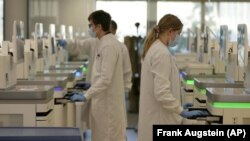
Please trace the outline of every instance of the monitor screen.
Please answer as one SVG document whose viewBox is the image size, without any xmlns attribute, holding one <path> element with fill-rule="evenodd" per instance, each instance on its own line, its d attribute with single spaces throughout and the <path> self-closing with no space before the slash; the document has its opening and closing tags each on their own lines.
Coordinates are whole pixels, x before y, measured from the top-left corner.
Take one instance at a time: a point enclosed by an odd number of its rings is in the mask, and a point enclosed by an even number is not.
<svg viewBox="0 0 250 141">
<path fill-rule="evenodd" d="M 228 34 L 228 27 L 226 26 L 221 26 L 220 29 L 220 52 L 219 50 L 220 54 L 220 58 L 223 60 L 226 60 L 227 49 L 228 43 L 228 37 L 229 39 Z"/>
</svg>

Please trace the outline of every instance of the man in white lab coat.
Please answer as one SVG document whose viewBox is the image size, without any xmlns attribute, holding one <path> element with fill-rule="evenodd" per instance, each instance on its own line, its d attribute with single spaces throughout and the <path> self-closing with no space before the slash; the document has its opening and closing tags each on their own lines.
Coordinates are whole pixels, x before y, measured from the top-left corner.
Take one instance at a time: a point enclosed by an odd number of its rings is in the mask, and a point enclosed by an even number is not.
<svg viewBox="0 0 250 141">
<path fill-rule="evenodd" d="M 124 87 L 125 93 L 127 93 L 131 90 L 132 82 L 132 74 L 131 63 L 129 53 L 127 48 L 125 44 L 121 43 L 120 43 L 122 48 L 123 62 L 123 71 Z M 114 35 L 116 35 L 117 27 L 117 25 L 115 21 L 111 20 L 110 28 L 110 32 Z M 126 100 L 125 102 L 126 97 L 124 97 L 123 103 L 124 107 L 125 121 L 124 125 L 127 127 L 128 126 L 127 119 Z"/>
<path fill-rule="evenodd" d="M 89 59 L 89 63 L 87 77 L 86 81 L 90 83 L 92 82 L 91 78 L 93 78 L 93 69 L 94 60 L 96 56 L 96 52 L 97 52 L 100 41 L 99 39 L 94 36 L 96 36 L 92 29 L 89 29 L 89 35 L 92 37 L 86 39 L 77 41 L 77 45 L 79 52 L 79 54 L 87 54 Z M 122 52 L 122 63 L 124 87 L 124 91 L 126 92 L 130 91 L 132 84 L 131 80 L 132 78 L 132 72 L 130 58 L 126 45 L 122 43 L 119 44 L 122 45 L 118 47 L 120 48 L 121 46 Z M 117 25 L 112 19 L 111 21 L 110 28 L 110 32 L 114 35 L 116 34 L 117 26 Z M 123 101 L 125 120 L 124 126 L 127 127 L 127 116 L 126 111 L 125 96 Z"/>
<path fill-rule="evenodd" d="M 120 45 L 119 41 L 109 32 L 109 29 L 111 18 L 109 14 L 101 10 L 99 10 L 90 14 L 88 19 L 90 23 L 91 28 L 96 35 L 100 41 L 97 51 L 94 63 L 94 72 L 93 81 L 91 87 L 84 96 L 83 101 L 91 99 L 91 125 L 92 141 L 124 141 L 124 137 L 126 132 L 124 125 L 125 120 L 123 104 L 124 96 L 123 80 L 122 59 L 122 49 L 119 47 Z"/>
</svg>

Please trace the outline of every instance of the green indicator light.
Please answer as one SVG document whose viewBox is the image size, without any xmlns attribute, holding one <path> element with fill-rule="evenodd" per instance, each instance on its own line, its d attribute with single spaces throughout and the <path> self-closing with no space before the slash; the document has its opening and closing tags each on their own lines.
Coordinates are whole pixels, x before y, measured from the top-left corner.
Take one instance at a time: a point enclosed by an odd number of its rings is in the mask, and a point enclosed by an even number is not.
<svg viewBox="0 0 250 141">
<path fill-rule="evenodd" d="M 227 102 L 213 102 L 213 107 L 218 108 L 250 108 L 250 103 L 241 103 Z"/>
<path fill-rule="evenodd" d="M 85 67 L 83 67 L 82 70 L 82 72 L 87 72 L 87 68 Z"/>
<path fill-rule="evenodd" d="M 186 80 L 186 84 L 190 85 L 194 85 L 194 80 Z"/>
<path fill-rule="evenodd" d="M 206 95 L 206 89 L 201 89 L 197 88 L 200 94 L 202 95 Z"/>
</svg>

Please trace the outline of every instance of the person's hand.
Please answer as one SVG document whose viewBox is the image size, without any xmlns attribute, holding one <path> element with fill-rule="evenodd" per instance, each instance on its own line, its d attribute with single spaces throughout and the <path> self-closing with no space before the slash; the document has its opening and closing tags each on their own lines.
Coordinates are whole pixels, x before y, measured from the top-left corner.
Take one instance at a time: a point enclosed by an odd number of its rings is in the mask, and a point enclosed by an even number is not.
<svg viewBox="0 0 250 141">
<path fill-rule="evenodd" d="M 186 103 L 184 103 L 183 106 L 184 109 L 188 109 L 188 108 L 193 106 L 193 104 L 188 102 Z"/>
<path fill-rule="evenodd" d="M 82 83 L 79 83 L 75 84 L 74 88 L 80 88 L 78 89 L 88 90 L 91 86 L 91 84 L 86 82 Z"/>
<path fill-rule="evenodd" d="M 200 116 L 201 117 L 206 116 L 209 114 L 207 112 L 199 110 L 193 110 L 191 111 L 185 110 L 183 111 L 182 111 L 180 115 L 184 118 L 195 118 Z"/>
<path fill-rule="evenodd" d="M 60 39 L 59 39 L 57 43 L 57 45 L 63 47 L 64 49 L 67 45 L 67 44 L 66 40 Z"/>
<path fill-rule="evenodd" d="M 70 99 L 72 102 L 79 101 L 83 101 L 83 102 L 87 100 L 85 96 L 83 95 L 85 94 L 77 94 L 79 93 L 72 95 L 70 98 Z"/>
</svg>

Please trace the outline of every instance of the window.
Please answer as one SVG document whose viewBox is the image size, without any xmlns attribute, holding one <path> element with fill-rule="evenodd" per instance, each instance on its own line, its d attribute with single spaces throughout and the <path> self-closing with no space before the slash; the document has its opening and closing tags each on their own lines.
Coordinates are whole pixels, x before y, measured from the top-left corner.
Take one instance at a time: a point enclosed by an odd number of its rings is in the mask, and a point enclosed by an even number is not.
<svg viewBox="0 0 250 141">
<path fill-rule="evenodd" d="M 187 30 L 188 28 L 193 29 L 193 33 L 194 31 L 195 26 L 196 27 L 200 28 L 201 24 L 201 6 L 200 2 L 157 2 L 157 22 L 166 14 L 171 14 L 175 15 L 180 18 L 180 19 L 184 25 L 183 28 L 183 30 L 181 38 L 179 41 L 178 46 L 169 49 L 171 49 L 170 52 L 183 52 L 187 51 Z"/>
<path fill-rule="evenodd" d="M 246 24 L 248 28 L 248 30 L 250 26 L 250 7 L 250 3 L 248 2 L 219 2 L 221 3 L 217 3 L 219 8 L 218 17 L 219 20 L 217 24 L 218 26 L 221 25 L 228 25 L 229 32 L 231 33 L 230 36 L 230 41 L 237 41 L 237 25 L 240 24 Z M 250 30 L 249 30 L 248 31 L 248 39 L 250 36 Z"/>
<path fill-rule="evenodd" d="M 196 27 L 200 27 L 201 20 L 201 4 L 198 2 L 157 2 L 157 21 L 159 21 L 165 14 L 169 14 L 170 13 L 175 15 L 178 16 L 183 23 L 184 25 L 183 30 L 187 30 L 189 28 Z"/>
<path fill-rule="evenodd" d="M 103 10 L 109 13 L 114 21 L 116 22 L 118 27 L 117 32 L 117 36 L 120 41 L 123 41 L 124 36 L 131 36 L 135 35 L 135 36 L 139 35 L 143 37 L 146 35 L 147 14 L 147 2 L 145 1 L 97 1 L 96 6 L 96 10 Z M 137 33 L 137 29 L 135 25 L 136 21 L 137 22 L 141 23 L 138 29 L 138 35 Z"/>
</svg>

